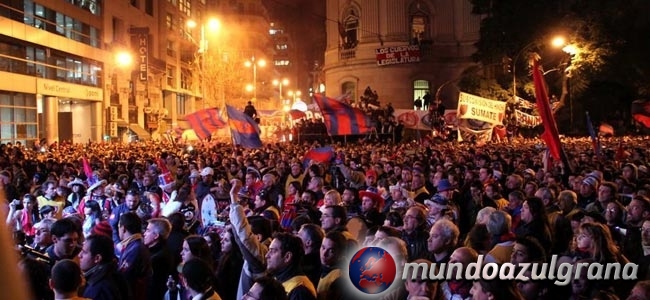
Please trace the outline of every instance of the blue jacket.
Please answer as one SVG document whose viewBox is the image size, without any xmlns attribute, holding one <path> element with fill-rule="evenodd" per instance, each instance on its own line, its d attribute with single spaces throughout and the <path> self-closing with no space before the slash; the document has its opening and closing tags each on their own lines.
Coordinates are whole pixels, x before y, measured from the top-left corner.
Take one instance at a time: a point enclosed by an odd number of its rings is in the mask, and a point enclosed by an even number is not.
<svg viewBox="0 0 650 300">
<path fill-rule="evenodd" d="M 153 273 L 152 269 L 150 253 L 142 238 L 137 238 L 127 244 L 121 254 L 118 264 L 119 271 L 124 277 L 129 284 L 133 293 L 134 299 L 146 299 L 146 291 L 151 282 Z"/>
<path fill-rule="evenodd" d="M 127 283 L 120 273 L 117 272 L 117 265 L 114 263 L 101 264 L 94 267 L 85 273 L 87 283 L 83 290 L 83 297 L 89 298 L 95 300 L 125 300 L 133 298 L 129 287 Z"/>
</svg>

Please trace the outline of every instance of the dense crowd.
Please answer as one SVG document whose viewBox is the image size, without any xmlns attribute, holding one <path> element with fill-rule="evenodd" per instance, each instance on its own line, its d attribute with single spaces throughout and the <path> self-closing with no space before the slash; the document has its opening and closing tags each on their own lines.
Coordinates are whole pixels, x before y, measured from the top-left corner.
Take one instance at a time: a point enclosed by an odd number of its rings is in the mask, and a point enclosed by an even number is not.
<svg viewBox="0 0 650 300">
<path fill-rule="evenodd" d="M 518 140 L 481 146 L 452 142 L 369 143 L 337 144 L 331 162 L 303 164 L 302 157 L 319 143 L 268 144 L 262 149 L 245 149 L 232 145 L 206 142 L 191 145 L 157 142 L 126 144 L 94 143 L 57 145 L 48 149 L 6 144 L 0 145 L 0 185 L 6 198 L 2 210 L 22 257 L 19 266 L 28 279 L 34 299 L 73 298 L 81 299 L 352 299 L 342 271 L 350 262 L 349 252 L 372 244 L 394 253 L 399 273 L 406 262 L 444 263 L 455 262 L 466 266 L 483 254 L 487 262 L 522 264 L 548 262 L 554 254 L 567 263 L 638 263 L 638 280 L 588 280 L 586 267 L 566 287 L 553 284 L 551 280 L 520 282 L 504 280 L 479 280 L 401 281 L 398 273 L 395 286 L 383 299 L 626 299 L 650 299 L 650 188 L 650 140 L 643 137 L 604 138 L 597 154 L 587 138 L 563 138 L 569 165 L 545 157 L 545 147 L 540 140 Z"/>
</svg>

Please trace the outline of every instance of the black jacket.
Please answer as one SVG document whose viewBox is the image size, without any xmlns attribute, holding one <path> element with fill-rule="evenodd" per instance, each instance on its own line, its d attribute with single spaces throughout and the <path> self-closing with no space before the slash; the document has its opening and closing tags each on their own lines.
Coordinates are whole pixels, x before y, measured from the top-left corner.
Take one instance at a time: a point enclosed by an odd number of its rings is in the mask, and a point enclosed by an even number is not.
<svg viewBox="0 0 650 300">
<path fill-rule="evenodd" d="M 151 259 L 153 274 L 150 286 L 150 292 L 148 295 L 148 299 L 153 300 L 162 300 L 167 289 L 166 284 L 169 276 L 175 273 L 174 259 L 168 247 L 166 241 L 159 241 L 157 244 L 149 248 L 151 255 Z"/>
<path fill-rule="evenodd" d="M 89 298 L 95 300 L 124 300 L 133 298 L 130 289 L 123 276 L 118 272 L 116 263 L 112 262 L 113 263 L 101 264 L 92 268 L 84 274 L 87 281 L 82 293 L 83 297 Z"/>
</svg>

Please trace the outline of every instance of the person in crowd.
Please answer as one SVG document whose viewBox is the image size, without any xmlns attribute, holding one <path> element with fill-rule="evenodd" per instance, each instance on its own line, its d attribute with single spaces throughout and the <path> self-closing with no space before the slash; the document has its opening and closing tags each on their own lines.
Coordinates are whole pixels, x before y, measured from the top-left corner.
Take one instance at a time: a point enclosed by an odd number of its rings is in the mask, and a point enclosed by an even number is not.
<svg viewBox="0 0 650 300">
<path fill-rule="evenodd" d="M 281 228 L 285 229 L 289 229 L 293 220 L 297 215 L 297 205 L 299 201 L 300 195 L 302 194 L 301 189 L 301 183 L 296 180 L 289 182 L 286 194 L 286 199 L 283 206 L 282 214 L 280 220 L 280 224 Z"/>
<path fill-rule="evenodd" d="M 645 280 L 637 282 L 631 291 L 627 300 L 635 300 L 650 299 L 650 280 Z"/>
<path fill-rule="evenodd" d="M 92 232 L 94 227 L 99 223 L 103 222 L 103 217 L 101 209 L 99 203 L 94 200 L 87 200 L 85 203 L 83 212 L 84 216 L 82 228 L 84 238 L 87 238 Z"/>
<path fill-rule="evenodd" d="M 263 276 L 257 279 L 256 279 L 254 284 L 248 292 L 244 296 L 241 300 L 288 300 L 288 298 L 284 288 L 280 282 L 274 278 L 270 276 Z"/>
<path fill-rule="evenodd" d="M 203 238 L 209 246 L 213 264 L 213 269 L 217 269 L 221 254 L 221 238 L 220 234 L 216 231 L 207 231 L 202 236 Z"/>
<path fill-rule="evenodd" d="M 132 299 L 130 288 L 123 276 L 118 272 L 115 257 L 113 241 L 111 237 L 103 235 L 91 235 L 84 241 L 82 249 L 79 255 L 79 264 L 85 278 L 86 283 L 82 290 L 82 295 L 92 300 Z"/>
<path fill-rule="evenodd" d="M 379 226 L 382 225 L 386 217 L 380 213 L 383 207 L 384 199 L 378 194 L 374 192 L 368 191 L 360 191 L 359 195 L 361 199 L 361 209 L 362 215 L 368 226 L 369 227 Z"/>
<path fill-rule="evenodd" d="M 617 230 L 622 236 L 621 249 L 624 255 L 633 262 L 638 262 L 643 255 L 643 249 L 641 245 L 641 228 L 644 221 L 646 219 L 650 216 L 650 199 L 644 196 L 635 196 L 627 207 L 627 214 L 625 230 Z"/>
<path fill-rule="evenodd" d="M 174 259 L 167 246 L 167 242 L 171 229 L 171 224 L 166 218 L 153 218 L 146 221 L 148 223 L 143 235 L 143 239 L 144 245 L 148 247 L 151 256 L 152 276 L 149 291 L 150 289 L 149 300 L 162 299 L 165 293 L 167 280 L 169 276 L 175 273 Z"/>
<path fill-rule="evenodd" d="M 296 191 L 302 191 L 302 183 L 304 179 L 305 175 L 301 164 L 297 162 L 292 162 L 290 168 L 290 173 L 286 175 L 286 178 L 284 184 L 285 197 L 288 200 L 284 203 L 289 203 L 288 198 L 291 194 L 289 189 L 292 182 L 298 182 L 298 188 L 294 187 Z"/>
<path fill-rule="evenodd" d="M 515 282 L 510 280 L 486 280 L 480 279 L 475 281 L 470 291 L 473 300 L 524 300 L 523 296 L 516 287 Z"/>
<path fill-rule="evenodd" d="M 420 206 L 414 206 L 409 208 L 404 216 L 404 224 L 401 238 L 406 242 L 408 250 L 408 257 L 413 260 L 420 258 L 425 258 L 429 256 L 427 242 L 430 236 L 427 230 L 426 215 L 425 209 Z"/>
<path fill-rule="evenodd" d="M 415 279 L 412 279 L 415 271 L 415 269 L 411 269 L 406 275 L 408 279 L 404 281 L 405 289 L 408 295 L 408 299 L 442 299 L 442 292 L 439 288 L 439 282 L 431 280 L 424 280 L 418 275 L 420 274 L 415 274 Z M 424 259 L 417 259 L 411 262 L 414 263 L 431 265 L 431 261 Z"/>
<path fill-rule="evenodd" d="M 54 181 L 46 181 L 41 187 L 43 195 L 37 197 L 38 207 L 51 206 L 55 208 L 55 213 L 56 219 L 62 219 L 63 209 L 65 205 L 65 199 L 61 199 L 57 194 L 57 188 L 58 184 Z"/>
<path fill-rule="evenodd" d="M 317 286 L 317 299 L 330 299 L 335 300 L 343 298 L 342 279 L 343 281 L 341 266 L 348 248 L 347 238 L 339 231 L 331 231 L 325 236 L 320 249 L 320 258 L 322 265 L 322 270 L 321 277 Z"/>
<path fill-rule="evenodd" d="M 112 207 L 111 206 L 111 200 L 105 194 L 105 189 L 107 185 L 107 180 L 99 180 L 93 184 L 89 187 L 87 191 L 87 195 L 82 198 L 81 201 L 76 209 L 79 213 L 84 214 L 84 210 L 87 202 L 91 200 L 96 201 L 104 218 L 110 217 Z"/>
<path fill-rule="evenodd" d="M 388 237 L 376 243 L 376 246 L 385 250 L 393 256 L 396 264 L 396 271 L 395 280 L 392 284 L 397 284 L 397 288 L 380 299 L 385 300 L 390 300 L 407 299 L 408 295 L 408 291 L 406 291 L 404 281 L 401 279 L 405 264 L 409 261 L 407 246 L 403 239 L 395 237 Z"/>
<path fill-rule="evenodd" d="M 515 235 L 511 230 L 511 219 L 510 215 L 503 211 L 498 210 L 489 215 L 489 219 L 486 225 L 491 238 L 491 242 L 492 248 L 485 257 L 485 261 L 489 263 L 492 262 L 500 265 L 510 261 L 515 239 Z"/>
<path fill-rule="evenodd" d="M 172 214 L 167 218 L 171 225 L 171 230 L 169 236 L 167 240 L 167 246 L 173 258 L 172 266 L 178 266 L 182 260 L 180 255 L 185 238 L 189 236 L 189 232 L 184 227 L 185 223 L 185 219 L 183 215 L 179 212 Z"/>
<path fill-rule="evenodd" d="M 606 224 L 608 227 L 617 246 L 621 246 L 623 238 L 622 232 L 625 231 L 627 234 L 627 227 L 624 221 L 625 213 L 626 211 L 625 206 L 618 201 L 615 201 L 608 203 L 605 212 L 605 216 Z"/>
<path fill-rule="evenodd" d="M 178 192 L 172 201 L 168 202 L 164 207 L 162 212 L 162 216 L 167 217 L 177 212 L 181 213 L 184 219 L 184 229 L 191 233 L 195 233 L 200 226 L 199 213 L 199 205 L 192 192 L 190 187 L 187 185 L 183 185 L 178 191 Z"/>
<path fill-rule="evenodd" d="M 23 232 L 25 235 L 27 243 L 31 243 L 33 240 L 37 230 L 34 227 L 41 219 L 39 212 L 38 204 L 36 198 L 30 194 L 26 194 L 21 201 L 16 199 L 10 202 L 6 220 L 7 226 L 15 231 Z"/>
<path fill-rule="evenodd" d="M 444 299 L 449 300 L 458 299 L 462 300 L 471 298 L 470 291 L 472 287 L 473 281 L 461 278 L 449 278 L 441 282 L 439 288 Z M 464 272 L 470 263 L 476 262 L 478 258 L 478 254 L 474 249 L 467 247 L 460 247 L 455 249 L 450 256 L 449 263 L 452 264 L 459 263 L 463 266 L 461 272 Z"/>
<path fill-rule="evenodd" d="M 83 281 L 83 275 L 78 263 L 68 259 L 63 259 L 56 263 L 52 269 L 50 282 L 48 283 L 54 292 L 55 299 L 87 300 L 88 298 L 78 297 L 78 291 L 82 285 Z"/>
<path fill-rule="evenodd" d="M 449 262 L 450 256 L 453 251 L 457 246 L 460 233 L 458 228 L 454 223 L 449 220 L 440 220 L 433 224 L 430 231 L 427 248 L 430 254 L 429 257 L 432 261 L 438 264 L 441 264 Z"/>
<path fill-rule="evenodd" d="M 230 192 L 231 200 L 230 212 L 229 215 L 236 243 L 243 255 L 244 259 L 244 265 L 241 274 L 236 298 L 241 299 L 245 292 L 249 290 L 253 284 L 255 277 L 262 275 L 267 267 L 266 260 L 271 234 L 271 227 L 270 222 L 262 217 L 253 218 L 250 220 L 246 218 L 243 207 L 239 204 L 239 194 L 242 188 L 242 182 L 237 179 L 232 179 Z"/>
<path fill-rule="evenodd" d="M 237 245 L 232 232 L 231 228 L 225 228 L 222 233 L 221 242 L 221 254 L 215 274 L 218 279 L 215 286 L 217 293 L 225 300 L 236 300 L 237 289 L 233 287 L 238 286 L 240 274 L 244 263 L 241 251 Z"/>
<path fill-rule="evenodd" d="M 109 219 L 109 221 L 113 230 L 113 240 L 117 245 L 120 241 L 119 232 L 118 228 L 119 222 L 121 215 L 129 212 L 133 212 L 142 219 L 140 221 L 147 221 L 151 216 L 151 210 L 144 207 L 147 207 L 140 200 L 140 193 L 136 190 L 129 190 L 126 194 L 124 203 L 120 204 L 112 213 Z"/>
<path fill-rule="evenodd" d="M 589 212 L 595 212 L 599 213 L 604 216 L 607 204 L 616 200 L 618 196 L 617 193 L 617 187 L 615 183 L 607 181 L 600 183 L 597 192 L 597 201 L 595 201 L 586 206 L 585 210 Z"/>
<path fill-rule="evenodd" d="M 510 263 L 514 264 L 527 263 L 542 263 L 547 261 L 547 256 L 546 251 L 544 248 L 535 237 L 529 236 L 527 237 L 520 237 L 515 240 L 510 258 Z"/>
<path fill-rule="evenodd" d="M 184 263 L 182 270 L 182 280 L 183 284 L 189 292 L 189 296 L 193 299 L 218 300 L 222 298 L 214 291 L 213 284 L 215 280 L 213 271 L 209 263 L 202 259 L 193 258 Z"/>
<path fill-rule="evenodd" d="M 132 292 L 135 299 L 147 299 L 148 295 L 148 285 L 152 276 L 152 269 L 150 253 L 142 238 L 142 221 L 138 215 L 134 212 L 127 212 L 120 215 L 118 227 L 118 233 L 120 241 L 116 246 L 119 254 L 118 268 L 119 272 L 123 275 L 129 284 Z"/>
<path fill-rule="evenodd" d="M 40 252 L 44 252 L 53 242 L 51 231 L 51 227 L 55 221 L 54 219 L 44 219 L 34 225 L 34 231 L 35 233 L 33 242 L 30 246 L 36 250 L 34 251 Z"/>
<path fill-rule="evenodd" d="M 357 189 L 352 187 L 345 187 L 341 195 L 342 202 L 342 206 L 346 207 L 346 210 L 348 214 L 348 217 L 353 217 L 361 215 L 361 209 L 359 197 L 359 193 Z"/>
<path fill-rule="evenodd" d="M 275 277 L 278 281 L 282 282 L 289 299 L 294 300 L 316 299 L 317 295 L 316 289 L 307 276 L 305 276 L 300 263 L 304 255 L 304 248 L 300 238 L 288 233 L 276 233 L 266 255 L 267 268 L 267 272 Z"/>
<path fill-rule="evenodd" d="M 516 232 L 515 233 L 517 237 L 532 235 L 536 236 L 543 245 L 552 245 L 551 229 L 543 201 L 539 198 L 533 197 L 526 200 L 522 206 L 521 215 L 521 223 Z"/>
<path fill-rule="evenodd" d="M 80 236 L 80 230 L 78 225 L 70 218 L 64 218 L 53 223 L 50 231 L 52 238 L 53 244 L 46 249 L 46 255 L 54 262 L 64 259 L 71 259 L 76 260 L 80 249 L 78 243 Z"/>
<path fill-rule="evenodd" d="M 325 237 L 325 232 L 321 227 L 315 224 L 303 224 L 296 235 L 302 239 L 305 255 L 303 258 L 303 270 L 314 286 L 317 287 L 320 279 L 321 271 L 321 262 L 319 250 L 321 247 L 322 242 Z"/>
</svg>

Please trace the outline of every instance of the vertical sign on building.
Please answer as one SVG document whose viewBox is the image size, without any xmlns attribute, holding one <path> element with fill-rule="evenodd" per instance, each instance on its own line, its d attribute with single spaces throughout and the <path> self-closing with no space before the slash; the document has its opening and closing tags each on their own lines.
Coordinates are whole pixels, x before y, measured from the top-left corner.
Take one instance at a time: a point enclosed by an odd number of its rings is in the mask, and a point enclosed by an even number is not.
<svg viewBox="0 0 650 300">
<path fill-rule="evenodd" d="M 149 27 L 134 27 L 130 29 L 130 33 L 135 36 L 135 44 L 133 45 L 137 51 L 138 77 L 141 82 L 146 82 L 148 77 L 149 46 Z"/>
</svg>

